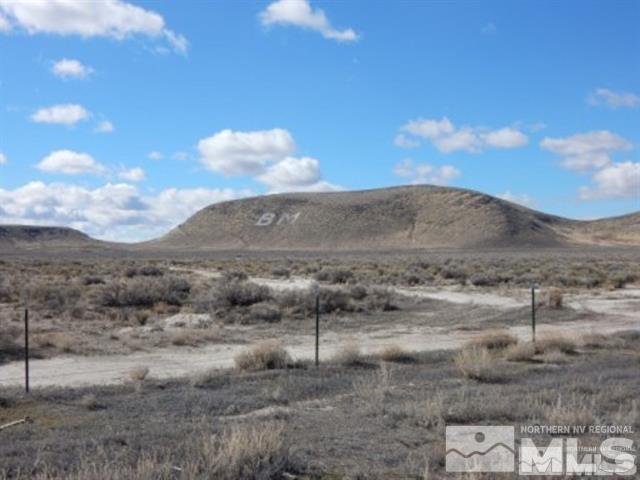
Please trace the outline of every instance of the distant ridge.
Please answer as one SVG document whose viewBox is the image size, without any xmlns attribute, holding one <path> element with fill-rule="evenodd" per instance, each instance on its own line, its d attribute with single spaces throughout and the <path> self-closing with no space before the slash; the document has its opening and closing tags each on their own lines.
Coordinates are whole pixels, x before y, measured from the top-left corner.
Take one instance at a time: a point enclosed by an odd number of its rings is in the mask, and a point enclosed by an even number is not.
<svg viewBox="0 0 640 480">
<path fill-rule="evenodd" d="M 483 193 L 465 189 L 422 185 L 347 192 L 276 194 L 243 199 L 214 204 L 204 208 L 162 237 L 151 241 L 134 244 L 102 242 L 72 228 L 14 225 L 0 226 L 0 250 L 5 252 L 13 250 L 96 250 L 111 249 L 120 253 L 212 251 L 240 250 L 253 251 L 405 251 L 431 249 L 550 248 L 580 246 L 640 246 L 640 212 L 622 216 L 590 221 L 572 220 L 539 212 Z"/>
<path fill-rule="evenodd" d="M 640 213 L 594 221 L 579 221 L 546 214 L 485 194 L 469 190 L 424 185 L 346 192 L 276 194 L 219 203 L 206 207 L 161 238 L 144 244 L 146 248 L 188 249 L 305 250 L 401 250 L 439 248 L 475 248 L 520 247 L 536 248 L 578 245 L 640 245 Z"/>
<path fill-rule="evenodd" d="M 95 245 L 100 245 L 102 242 L 93 239 L 80 231 L 65 227 L 36 226 L 20 225 L 0 225 L 0 247 L 4 249 L 15 248 L 19 249 L 24 248 L 67 247 L 79 247 Z"/>
</svg>

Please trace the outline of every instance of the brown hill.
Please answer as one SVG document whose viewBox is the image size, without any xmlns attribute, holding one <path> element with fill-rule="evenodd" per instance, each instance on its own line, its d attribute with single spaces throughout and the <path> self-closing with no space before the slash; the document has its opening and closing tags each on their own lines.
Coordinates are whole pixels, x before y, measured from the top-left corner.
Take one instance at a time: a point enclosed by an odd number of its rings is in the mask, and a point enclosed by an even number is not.
<svg viewBox="0 0 640 480">
<path fill-rule="evenodd" d="M 398 250 L 432 248 L 551 247 L 585 244 L 619 245 L 624 244 L 640 245 L 640 213 L 609 219 L 585 222 L 545 214 L 481 193 L 463 189 L 429 186 L 411 186 L 362 191 L 322 193 L 299 193 L 270 195 L 215 204 L 203 209 L 161 238 L 144 244 L 144 248 L 283 250 Z"/>
<path fill-rule="evenodd" d="M 5 249 L 13 249 L 51 247 L 82 247 L 101 244 L 102 242 L 93 239 L 87 235 L 79 231 L 70 228 L 62 227 L 35 226 L 19 225 L 4 225 L 0 227 L 0 248 Z"/>
</svg>

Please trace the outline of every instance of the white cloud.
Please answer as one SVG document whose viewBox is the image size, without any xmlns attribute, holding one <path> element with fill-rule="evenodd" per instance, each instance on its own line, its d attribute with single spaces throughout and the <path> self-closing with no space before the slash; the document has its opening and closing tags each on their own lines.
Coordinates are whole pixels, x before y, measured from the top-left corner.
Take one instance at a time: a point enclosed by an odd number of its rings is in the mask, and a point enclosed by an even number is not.
<svg viewBox="0 0 640 480">
<path fill-rule="evenodd" d="M 579 197 L 584 200 L 612 198 L 633 198 L 640 201 L 640 163 L 628 161 L 627 162 L 613 163 L 594 173 L 593 177 L 594 187 L 582 187 L 579 191 Z"/>
<path fill-rule="evenodd" d="M 0 14 L 0 32 L 7 32 L 11 30 L 11 26 L 7 18 Z"/>
<path fill-rule="evenodd" d="M 69 150 L 58 150 L 52 152 L 44 158 L 38 163 L 37 168 L 44 172 L 53 173 L 59 173 L 71 175 L 86 174 L 93 174 L 98 175 L 106 173 L 107 169 L 100 163 L 88 154 L 76 152 Z"/>
<path fill-rule="evenodd" d="M 136 35 L 141 35 L 166 41 L 175 51 L 183 53 L 187 50 L 188 42 L 184 37 L 168 29 L 162 16 L 157 13 L 120 0 L 83 1 L 71 0 L 31 0 L 22 2 L 13 0 L 0 0 L 0 10 L 11 24 L 23 28 L 30 34 L 78 35 L 82 37 L 109 37 L 121 40 Z"/>
<path fill-rule="evenodd" d="M 76 104 L 62 104 L 60 105 L 56 105 L 46 108 L 39 109 L 35 113 L 31 115 L 31 121 L 38 123 L 61 124 L 68 125 L 72 125 L 80 121 L 85 120 L 91 115 L 83 106 Z"/>
<path fill-rule="evenodd" d="M 57 76 L 64 79 L 75 78 L 80 79 L 85 78 L 90 75 L 93 71 L 91 68 L 84 65 L 79 61 L 75 59 L 71 59 L 63 58 L 52 65 L 52 72 Z"/>
<path fill-rule="evenodd" d="M 98 238 L 109 240 L 128 241 L 146 240 L 162 234 L 186 219 L 198 210 L 210 204 L 251 195 L 252 191 L 244 190 L 194 188 L 196 189 L 166 189 L 154 195 L 145 195 L 134 186 L 126 184 L 109 184 L 93 189 L 80 186 L 61 183 L 32 182 L 13 190 L 0 190 L 0 223 L 51 225 L 63 225 L 78 229 Z"/>
<path fill-rule="evenodd" d="M 118 174 L 118 177 L 123 180 L 135 182 L 141 181 L 145 179 L 145 171 L 141 168 L 138 167 L 130 169 L 122 168 Z"/>
<path fill-rule="evenodd" d="M 412 148 L 416 148 L 420 146 L 420 142 L 414 139 L 410 138 L 404 134 L 400 133 L 395 136 L 394 141 L 394 145 L 399 147 L 408 149 Z"/>
<path fill-rule="evenodd" d="M 541 148 L 545 149 L 563 157 L 562 165 L 568 169 L 580 171 L 584 171 L 594 168 L 602 168 L 611 162 L 611 156 L 614 152 L 622 150 L 628 150 L 632 148 L 632 144 L 628 141 L 620 136 L 605 130 L 577 134 L 562 138 L 551 138 L 547 137 L 542 140 L 540 144 Z"/>
<path fill-rule="evenodd" d="M 320 168 L 318 160 L 308 157 L 297 158 L 293 157 L 287 157 L 279 162 L 271 166 L 262 174 L 257 178 L 262 182 L 273 188 L 303 186 L 313 184 L 320 180 Z"/>
<path fill-rule="evenodd" d="M 497 148 L 515 148 L 526 145 L 528 142 L 528 137 L 517 129 L 506 127 L 498 130 L 491 131 L 483 135 L 484 142 L 489 146 Z"/>
<path fill-rule="evenodd" d="M 4 153 L 0 152 L 0 165 L 3 165 L 7 163 L 8 162 L 7 158 Z"/>
<path fill-rule="evenodd" d="M 147 157 L 152 160 L 161 160 L 165 157 L 164 156 L 161 152 L 155 150 L 148 153 Z"/>
<path fill-rule="evenodd" d="M 516 194 L 512 193 L 508 190 L 502 194 L 496 196 L 504 200 L 505 200 L 531 208 L 535 206 L 536 204 L 535 200 L 530 196 L 526 194 Z"/>
<path fill-rule="evenodd" d="M 311 192 L 334 191 L 341 190 L 341 187 L 322 180 L 319 161 L 313 158 L 307 157 L 298 158 L 292 157 L 287 157 L 267 168 L 264 173 L 255 178 L 269 187 L 269 193 L 292 192 Z"/>
<path fill-rule="evenodd" d="M 342 30 L 335 29 L 321 9 L 313 9 L 308 0 L 277 0 L 267 6 L 265 10 L 260 13 L 260 17 L 262 24 L 266 26 L 275 25 L 291 25 L 316 31 L 322 34 L 325 38 L 343 42 L 356 41 L 360 37 L 353 29 L 349 28 Z"/>
<path fill-rule="evenodd" d="M 115 129 L 114 125 L 110 121 L 104 120 L 99 122 L 97 126 L 95 127 L 94 132 L 99 133 L 110 133 L 114 131 Z"/>
<path fill-rule="evenodd" d="M 425 139 L 431 142 L 440 152 L 449 153 L 460 150 L 472 153 L 478 153 L 487 148 L 511 149 L 523 146 L 528 143 L 528 137 L 515 127 L 505 127 L 495 130 L 479 127 L 468 126 L 456 127 L 446 116 L 441 119 L 424 119 L 420 118 L 410 121 L 401 127 L 401 133 L 396 136 L 396 140 L 401 136 L 400 142 L 396 141 L 396 145 L 402 146 L 408 142 L 418 143 L 419 139 Z M 413 137 L 406 138 L 408 134 Z"/>
<path fill-rule="evenodd" d="M 415 120 L 410 121 L 401 128 L 404 131 L 415 136 L 433 140 L 452 134 L 455 130 L 455 128 L 448 118 L 444 117 L 441 120 L 425 119 L 420 118 Z"/>
<path fill-rule="evenodd" d="M 245 132 L 226 129 L 199 141 L 198 147 L 201 157 L 200 161 L 208 169 L 226 175 L 249 175 L 262 174 L 268 161 L 277 161 L 292 154 L 296 149 L 295 143 L 290 133 L 286 130 L 277 128 L 269 130 Z"/>
<path fill-rule="evenodd" d="M 640 98 L 638 95 L 628 92 L 615 92 L 605 88 L 598 88 L 587 97 L 587 101 L 590 105 L 597 106 L 605 106 L 612 109 L 625 108 L 635 108 L 640 106 Z"/>
<path fill-rule="evenodd" d="M 450 165 L 436 166 L 424 163 L 415 163 L 410 159 L 406 159 L 396 164 L 393 171 L 397 176 L 408 179 L 411 184 L 424 184 L 447 185 L 454 179 L 461 175 L 461 171 L 455 167 Z"/>
<path fill-rule="evenodd" d="M 473 128 L 467 127 L 463 127 L 450 134 L 434 140 L 435 147 L 443 153 L 450 153 L 455 151 L 462 150 L 472 153 L 478 153 L 482 151 L 482 140 L 476 133 Z"/>
</svg>

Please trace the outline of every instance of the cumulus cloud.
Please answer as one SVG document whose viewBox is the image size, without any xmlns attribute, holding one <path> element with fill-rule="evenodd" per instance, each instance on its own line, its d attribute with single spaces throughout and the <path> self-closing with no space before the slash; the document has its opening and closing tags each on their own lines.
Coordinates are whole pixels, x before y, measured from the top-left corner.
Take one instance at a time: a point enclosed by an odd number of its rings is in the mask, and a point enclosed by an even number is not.
<svg viewBox="0 0 640 480">
<path fill-rule="evenodd" d="M 82 105 L 74 104 L 61 104 L 45 108 L 41 108 L 34 113 L 30 117 L 33 122 L 40 123 L 72 125 L 78 122 L 89 118 L 90 114 Z"/>
<path fill-rule="evenodd" d="M 293 157 L 287 157 L 271 166 L 262 174 L 257 178 L 262 182 L 272 187 L 284 187 L 308 185 L 315 183 L 320 179 L 320 168 L 318 160 L 308 157 L 297 158 Z"/>
<path fill-rule="evenodd" d="M 75 59 L 70 59 L 64 58 L 59 60 L 52 65 L 52 72 L 57 76 L 64 79 L 68 79 L 72 78 L 81 79 L 88 77 L 93 71 L 90 67 L 84 65 L 79 61 Z"/>
<path fill-rule="evenodd" d="M 3 165 L 7 163 L 7 158 L 4 153 L 0 152 L 0 165 Z"/>
<path fill-rule="evenodd" d="M 562 164 L 567 169 L 579 171 L 585 171 L 594 168 L 601 168 L 611 163 L 611 155 L 618 151 L 628 150 L 632 148 L 632 144 L 622 137 L 605 130 L 577 134 L 562 138 L 545 138 L 539 143 L 542 148 L 563 157 Z"/>
<path fill-rule="evenodd" d="M 71 0 L 32 0 L 21 2 L 13 0 L 0 0 L 0 13 L 9 24 L 24 29 L 31 35 L 38 34 L 77 35 L 83 37 L 108 37 L 122 40 L 135 35 L 140 35 L 163 40 L 177 52 L 184 53 L 189 45 L 186 38 L 168 29 L 162 16 L 156 12 L 142 8 L 120 0 L 83 1 Z"/>
<path fill-rule="evenodd" d="M 640 104 L 640 98 L 638 95 L 628 92 L 615 92 L 605 88 L 599 88 L 592 92 L 591 92 L 587 98 L 588 103 L 593 106 L 605 106 L 612 109 L 627 108 L 637 108 Z"/>
<path fill-rule="evenodd" d="M 322 180 L 319 160 L 308 157 L 297 158 L 293 157 L 287 157 L 269 167 L 260 175 L 256 179 L 269 187 L 269 192 L 273 193 L 297 191 L 316 192 L 341 190 L 341 187 Z"/>
<path fill-rule="evenodd" d="M 290 25 L 313 30 L 319 32 L 323 37 L 341 42 L 349 42 L 358 40 L 359 36 L 354 30 L 350 28 L 339 30 L 333 27 L 323 11 L 319 8 L 313 9 L 308 0 L 277 0 L 267 6 L 265 10 L 260 13 L 260 19 L 263 25 L 267 26 L 276 25 Z"/>
<path fill-rule="evenodd" d="M 640 201 L 640 163 L 628 161 L 627 162 L 613 163 L 599 170 L 593 174 L 594 187 L 582 187 L 579 191 L 579 197 L 584 200 L 602 199 L 609 198 L 634 198 Z"/>
<path fill-rule="evenodd" d="M 104 120 L 98 123 L 94 130 L 94 132 L 99 133 L 112 133 L 115 129 L 114 125 L 110 121 Z"/>
<path fill-rule="evenodd" d="M 486 144 L 491 147 L 508 149 L 511 148 L 515 148 L 526 145 L 528 142 L 528 137 L 517 129 L 507 127 L 488 132 L 483 137 Z"/>
<path fill-rule="evenodd" d="M 165 157 L 164 156 L 161 152 L 155 150 L 148 153 L 147 157 L 152 160 L 161 160 Z"/>
<path fill-rule="evenodd" d="M 253 175 L 263 173 L 268 162 L 280 160 L 292 154 L 296 149 L 295 143 L 290 133 L 286 130 L 277 128 L 269 130 L 245 132 L 226 129 L 198 142 L 198 147 L 201 157 L 200 161 L 208 169 L 228 176 L 237 175 Z"/>
<path fill-rule="evenodd" d="M 448 185 L 454 179 L 461 175 L 461 171 L 455 167 L 450 165 L 436 166 L 424 163 L 415 163 L 410 159 L 406 159 L 396 164 L 393 171 L 398 176 L 406 179 L 413 184 L 423 184 Z"/>
<path fill-rule="evenodd" d="M 81 153 L 69 150 L 58 150 L 52 152 L 41 160 L 36 167 L 40 170 L 49 173 L 60 173 L 69 175 L 88 174 L 100 175 L 106 173 L 107 169 L 90 155 L 86 153 Z"/>
<path fill-rule="evenodd" d="M 51 225 L 63 225 L 78 229 L 98 238 L 107 240 L 130 241 L 146 240 L 162 234 L 186 219 L 198 210 L 212 203 L 229 200 L 251 195 L 252 191 L 244 190 L 195 188 L 191 189 L 167 189 L 153 195 L 145 195 L 134 186 L 125 183 L 117 184 L 109 184 L 92 189 L 76 185 L 57 183 L 30 182 L 24 186 L 11 190 L 0 189 L 0 223 Z"/>
<path fill-rule="evenodd" d="M 535 200 L 530 196 L 526 194 L 519 194 L 511 193 L 508 189 L 507 191 L 497 196 L 497 197 L 507 201 L 525 206 L 531 208 L 535 206 L 536 204 Z"/>
<path fill-rule="evenodd" d="M 145 172 L 142 168 L 137 167 L 129 169 L 122 168 L 118 174 L 118 177 L 123 180 L 135 182 L 141 181 L 145 179 Z"/>
<path fill-rule="evenodd" d="M 297 147 L 292 135 L 285 129 L 277 129 L 245 132 L 241 131 L 223 130 L 200 141 L 197 146 L 201 156 L 200 161 L 207 169 L 228 176 L 251 176 L 268 187 L 270 193 L 298 191 L 334 191 L 342 188 L 322 180 L 319 160 L 309 157 L 292 157 Z"/>
<path fill-rule="evenodd" d="M 394 145 L 399 147 L 408 149 L 412 148 L 416 148 L 420 146 L 420 142 L 414 139 L 410 138 L 406 134 L 398 133 L 394 138 Z"/>
<path fill-rule="evenodd" d="M 488 148 L 507 149 L 522 147 L 528 143 L 528 137 L 518 129 L 514 127 L 505 127 L 495 130 L 491 130 L 484 127 L 465 126 L 457 127 L 446 117 L 439 119 L 427 119 L 419 118 L 408 122 L 400 128 L 401 142 L 395 141 L 396 145 L 403 146 L 402 143 L 412 142 L 410 146 L 416 146 L 422 139 L 430 141 L 438 150 L 444 153 L 449 153 L 460 150 L 472 153 L 478 153 Z"/>
<path fill-rule="evenodd" d="M 11 26 L 7 18 L 5 17 L 0 13 L 0 32 L 7 32 L 11 30 Z"/>
</svg>

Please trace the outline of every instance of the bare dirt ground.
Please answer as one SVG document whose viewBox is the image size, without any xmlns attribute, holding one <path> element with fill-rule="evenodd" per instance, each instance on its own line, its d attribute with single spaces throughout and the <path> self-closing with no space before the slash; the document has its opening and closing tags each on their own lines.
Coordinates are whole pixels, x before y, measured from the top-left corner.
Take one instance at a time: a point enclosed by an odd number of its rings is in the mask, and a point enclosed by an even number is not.
<svg viewBox="0 0 640 480">
<path fill-rule="evenodd" d="M 0 260 L 0 426 L 22 419 L 28 420 L 0 431 L 0 479 L 226 479 L 331 480 L 347 478 L 450 479 L 445 472 L 444 435 L 445 425 L 630 425 L 636 446 L 640 429 L 640 313 L 640 262 L 636 253 L 616 252 L 563 252 L 552 255 L 517 253 L 505 259 L 503 254 L 386 257 L 220 256 L 191 259 L 14 258 Z M 21 338 L 23 295 L 28 298 L 32 319 L 31 395 L 24 395 Z M 319 283 L 322 307 L 319 369 L 313 367 L 315 325 L 310 292 Z M 531 345 L 529 284 L 541 283 L 537 298 L 537 344 Z M 598 446 L 599 437 L 585 434 L 579 441 Z"/>
<path fill-rule="evenodd" d="M 66 356 L 31 361 L 31 383 L 33 387 L 105 385 L 122 383 L 134 367 L 148 366 L 155 378 L 167 378 L 191 375 L 212 368 L 229 368 L 233 366 L 235 356 L 265 338 L 265 332 L 257 333 L 250 328 L 230 327 L 243 336 L 243 343 L 227 342 L 195 348 L 159 348 L 149 352 L 138 352 L 124 355 Z M 332 330 L 321 334 L 320 341 L 322 356 L 328 358 L 350 346 L 357 345 L 363 352 L 373 354 L 393 345 L 409 351 L 424 351 L 457 349 L 478 335 L 484 327 L 480 321 L 460 329 L 460 325 L 431 325 L 427 322 L 408 322 L 398 319 L 392 326 L 368 324 L 365 328 L 353 331 L 332 325 Z M 608 334 L 626 330 L 640 329 L 640 289 L 629 288 L 610 292 L 592 292 L 566 295 L 565 303 L 581 318 L 570 321 L 548 323 L 544 316 L 539 314 L 537 335 L 572 335 L 575 331 Z M 487 293 L 478 289 L 455 287 L 416 287 L 406 288 L 392 287 L 395 292 L 406 297 L 434 299 L 444 303 L 437 311 L 448 307 L 445 303 L 461 305 L 468 310 L 488 306 L 493 314 L 519 309 L 529 301 L 530 291 L 523 289 L 511 289 L 496 293 Z M 279 332 L 272 338 L 278 338 L 296 360 L 310 360 L 315 356 L 314 335 Z M 315 283 L 313 279 L 299 277 L 286 279 L 251 277 L 251 281 L 277 290 L 308 289 Z M 0 366 L 0 387 L 20 385 L 24 380 L 24 364 L 17 361 Z M 527 325 L 504 325 L 505 330 L 523 340 L 531 337 L 531 327 Z M 210 278 L 220 278 L 220 273 L 199 269 L 184 272 Z M 426 316 L 434 313 L 427 308 L 419 314 Z"/>
</svg>

